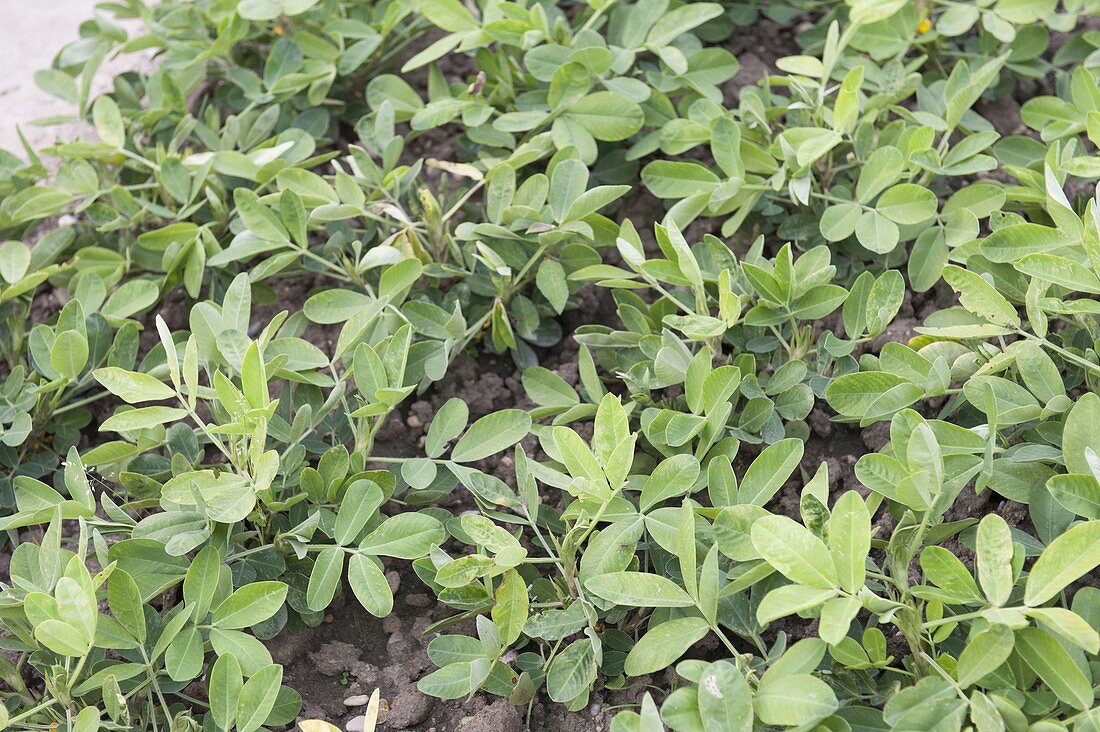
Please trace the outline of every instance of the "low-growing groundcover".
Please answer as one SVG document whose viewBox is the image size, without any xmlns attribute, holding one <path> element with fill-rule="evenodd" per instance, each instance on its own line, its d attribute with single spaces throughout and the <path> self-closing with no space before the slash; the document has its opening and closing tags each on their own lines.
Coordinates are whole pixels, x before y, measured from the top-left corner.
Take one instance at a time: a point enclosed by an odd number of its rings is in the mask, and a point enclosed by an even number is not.
<svg viewBox="0 0 1100 732">
<path fill-rule="evenodd" d="M 303 719 L 303 699 L 269 649 L 297 633 L 336 634 L 325 615 L 382 617 L 416 611 L 428 658 L 409 677 L 457 721 L 468 697 L 491 698 L 534 726 L 609 726 L 615 732 L 797 730 L 1100 730 L 1100 356 L 1100 154 L 1100 34 L 1096 0 L 813 1 L 108 0 L 37 81 L 96 131 L 42 150 L 0 151 L 0 501 L 7 570 L 0 594 L 0 728 L 75 730 L 331 730 L 335 720 Z M 142 51 L 156 55 L 157 71 L 122 74 L 98 97 L 91 82 L 106 57 Z M 385 636 L 362 640 L 364 659 L 380 659 Z M 388 721 L 376 697 L 359 728 Z"/>
</svg>

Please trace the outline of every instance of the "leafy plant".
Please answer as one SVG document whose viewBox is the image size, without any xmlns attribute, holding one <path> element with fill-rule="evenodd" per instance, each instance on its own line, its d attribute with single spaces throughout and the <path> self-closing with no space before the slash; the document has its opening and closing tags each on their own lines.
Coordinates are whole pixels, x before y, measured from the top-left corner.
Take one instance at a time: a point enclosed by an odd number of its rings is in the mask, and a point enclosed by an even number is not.
<svg viewBox="0 0 1100 732">
<path fill-rule="evenodd" d="M 393 572 L 408 567 L 451 613 L 431 626 L 421 693 L 452 701 L 486 692 L 529 710 L 540 695 L 576 713 L 617 692 L 614 732 L 775 729 L 1094 730 L 1100 633 L 1099 321 L 1100 199 L 1092 195 L 1100 133 L 1093 0 L 968 2 L 512 2 L 289 0 L 109 1 L 35 81 L 71 106 L 86 135 L 0 156 L 0 519 L 10 563 L 0 588 L 0 728 L 256 731 L 294 724 L 303 704 L 263 641 L 320 624 L 341 592 L 378 618 L 394 610 Z M 109 55 L 154 51 L 155 70 L 122 73 L 98 96 L 91 82 Z M 775 30 L 774 64 L 749 80 L 732 52 Z M 528 399 L 469 399 L 498 376 Z M 362 724 L 380 725 L 383 687 L 371 697 Z M 1020 126 L 993 112 L 1020 100 Z M 313 718 L 296 722 L 306 732 L 337 728 Z M 408 439 L 384 439 L 400 420 Z M 139 27 L 132 38 L 111 17 Z"/>
</svg>

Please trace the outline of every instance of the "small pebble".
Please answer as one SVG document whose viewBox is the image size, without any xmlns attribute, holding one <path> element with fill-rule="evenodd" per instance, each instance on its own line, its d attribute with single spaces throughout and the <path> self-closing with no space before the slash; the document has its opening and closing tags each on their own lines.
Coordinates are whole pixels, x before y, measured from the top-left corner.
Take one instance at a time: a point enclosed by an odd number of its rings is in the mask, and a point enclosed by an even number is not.
<svg viewBox="0 0 1100 732">
<path fill-rule="evenodd" d="M 419 428 L 422 426 L 422 422 L 418 416 L 414 414 L 409 416 L 406 421 L 407 425 L 412 428 Z"/>
<path fill-rule="evenodd" d="M 343 702 L 344 705 L 348 707 L 358 707 L 367 705 L 369 701 L 369 696 L 361 694 L 362 695 L 356 695 L 346 698 Z"/>
<path fill-rule="evenodd" d="M 361 715 L 355 717 L 348 722 L 345 727 L 348 732 L 364 732 L 365 728 L 365 715 Z"/>
<path fill-rule="evenodd" d="M 426 607 L 432 604 L 433 600 L 426 594 L 422 593 L 411 593 L 405 597 L 405 604 L 411 607 Z"/>
</svg>

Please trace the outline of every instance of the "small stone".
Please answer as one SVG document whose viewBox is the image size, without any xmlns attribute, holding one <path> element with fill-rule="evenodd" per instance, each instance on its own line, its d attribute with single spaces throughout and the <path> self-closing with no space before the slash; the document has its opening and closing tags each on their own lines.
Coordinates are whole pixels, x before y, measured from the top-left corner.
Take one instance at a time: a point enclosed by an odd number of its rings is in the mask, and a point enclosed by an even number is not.
<svg viewBox="0 0 1100 732">
<path fill-rule="evenodd" d="M 408 417 L 406 421 L 407 425 L 412 428 L 416 429 L 421 427 L 422 423 L 420 419 L 417 415 L 413 414 Z"/>
<path fill-rule="evenodd" d="M 361 715 L 353 718 L 347 723 L 345 729 L 349 732 L 364 732 L 365 728 L 365 715 Z"/>
<path fill-rule="evenodd" d="M 385 577 L 392 593 L 396 595 L 398 592 L 401 582 L 401 577 L 399 572 L 390 570 L 392 571 L 386 573 Z"/>
<path fill-rule="evenodd" d="M 405 604 L 411 607 L 426 607 L 432 604 L 432 600 L 426 593 L 411 593 L 405 597 Z"/>
<path fill-rule="evenodd" d="M 367 705 L 369 702 L 369 696 L 364 694 L 350 696 L 344 700 L 343 704 L 348 707 L 358 707 Z"/>
<path fill-rule="evenodd" d="M 429 716 L 434 705 L 434 700 L 421 693 L 412 685 L 399 691 L 395 697 L 387 719 L 388 725 L 395 729 L 407 729 L 416 727 L 425 721 Z"/>
</svg>

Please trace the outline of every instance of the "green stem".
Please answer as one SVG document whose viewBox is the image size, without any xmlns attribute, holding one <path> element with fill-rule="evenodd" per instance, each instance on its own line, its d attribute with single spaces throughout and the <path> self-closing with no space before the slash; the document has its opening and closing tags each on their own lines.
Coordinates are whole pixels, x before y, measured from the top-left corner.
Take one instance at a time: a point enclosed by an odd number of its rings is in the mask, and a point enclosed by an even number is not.
<svg viewBox="0 0 1100 732">
<path fill-rule="evenodd" d="M 616 4 L 617 0 L 611 0 L 604 6 L 596 10 L 586 21 L 581 27 L 578 32 L 583 32 L 592 28 L 598 20 L 602 17 L 604 13 Z"/>
<path fill-rule="evenodd" d="M 110 392 L 105 391 L 98 394 L 75 401 L 60 407 L 52 411 L 52 416 L 56 416 L 79 408 L 95 402 L 110 395 Z"/>
<path fill-rule="evenodd" d="M 56 699 L 50 699 L 10 719 L 8 723 L 9 725 L 13 725 L 53 706 L 58 703 Z"/>
<path fill-rule="evenodd" d="M 460 210 L 463 205 L 481 188 L 485 185 L 485 178 L 479 181 L 467 191 L 463 195 L 442 217 L 442 221 L 445 223 Z"/>
<path fill-rule="evenodd" d="M 979 618 L 984 611 L 975 611 L 967 613 L 947 617 L 932 621 L 928 621 L 921 624 L 921 629 L 928 630 L 945 625 Z"/>
<path fill-rule="evenodd" d="M 85 654 L 81 656 L 71 674 L 69 675 L 67 687 L 66 686 L 67 691 L 71 691 L 85 664 L 89 654 Z"/>
</svg>

